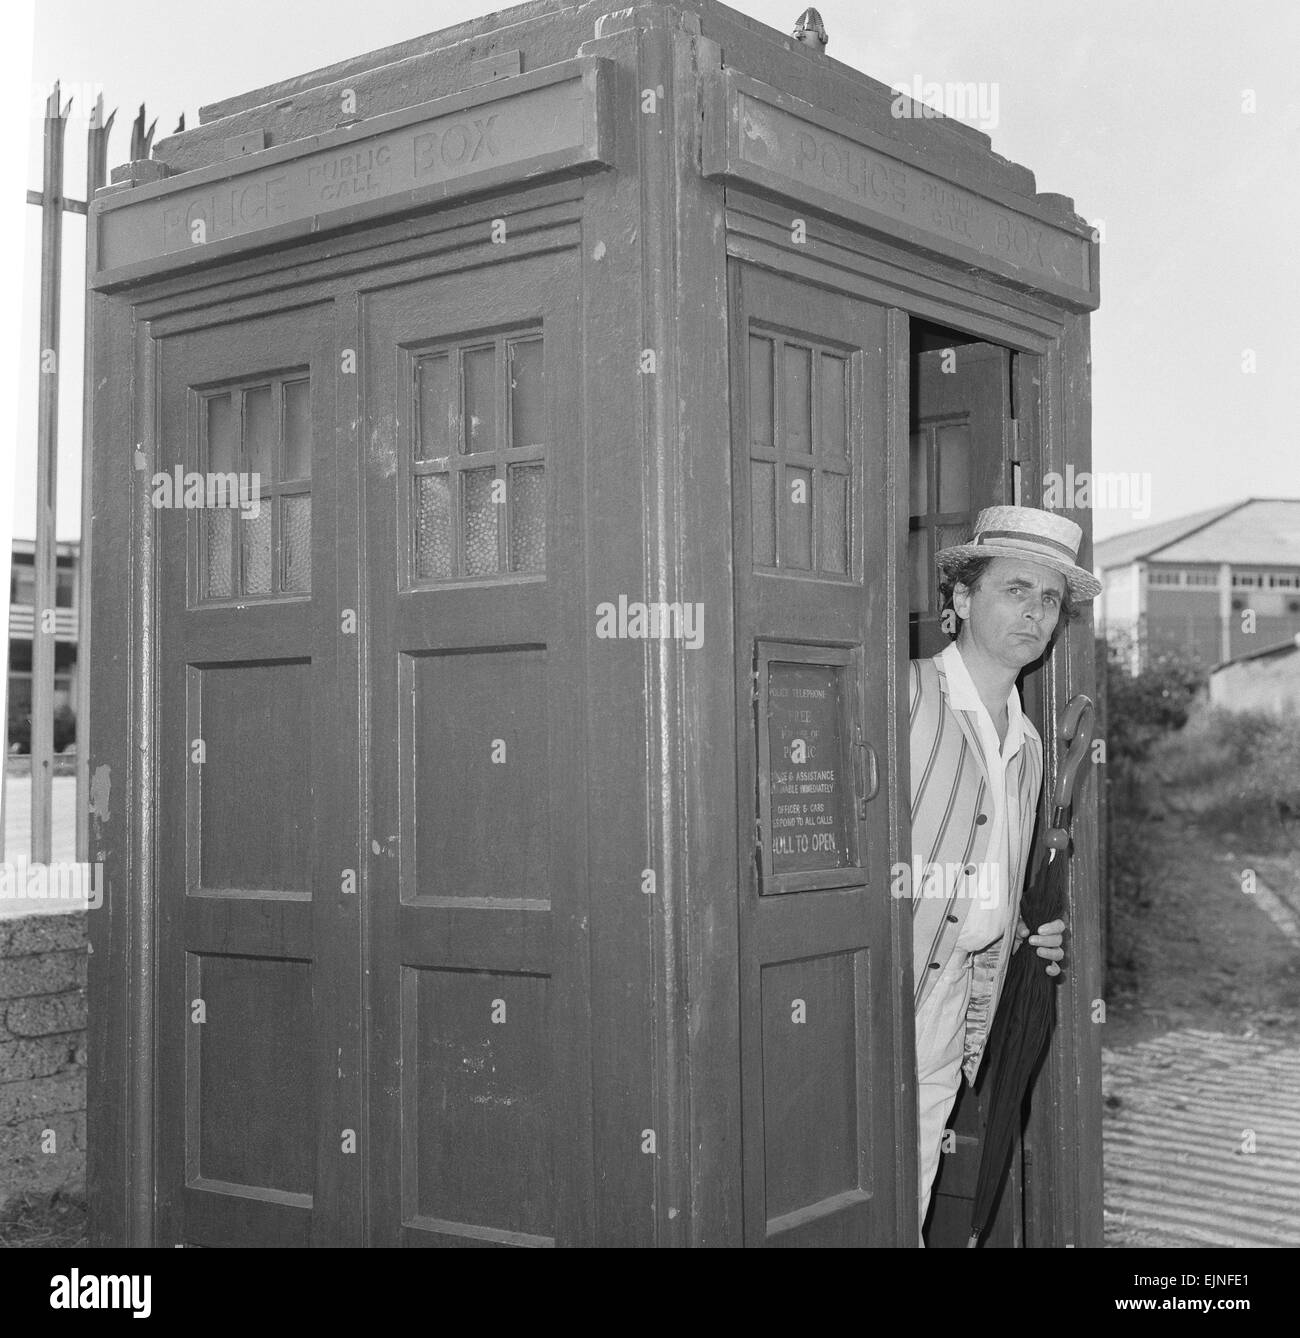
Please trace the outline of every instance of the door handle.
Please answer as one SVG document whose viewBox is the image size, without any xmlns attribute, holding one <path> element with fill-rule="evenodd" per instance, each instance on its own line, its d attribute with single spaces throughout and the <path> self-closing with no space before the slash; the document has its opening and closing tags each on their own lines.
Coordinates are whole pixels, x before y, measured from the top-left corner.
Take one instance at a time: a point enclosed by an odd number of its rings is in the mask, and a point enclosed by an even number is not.
<svg viewBox="0 0 1300 1338">
<path fill-rule="evenodd" d="M 858 798 L 858 817 L 863 820 L 867 816 L 866 806 L 879 793 L 879 767 L 877 753 L 873 746 L 862 738 L 861 727 L 857 728 L 854 748 L 855 786 Z"/>
</svg>

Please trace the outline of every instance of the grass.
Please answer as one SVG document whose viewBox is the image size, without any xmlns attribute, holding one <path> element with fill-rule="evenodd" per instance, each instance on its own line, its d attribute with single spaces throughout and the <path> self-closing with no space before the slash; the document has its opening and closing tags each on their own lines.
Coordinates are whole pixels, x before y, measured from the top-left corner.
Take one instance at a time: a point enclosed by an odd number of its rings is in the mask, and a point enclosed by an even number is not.
<svg viewBox="0 0 1300 1338">
<path fill-rule="evenodd" d="M 87 1203 L 82 1193 L 58 1190 L 48 1194 L 23 1193 L 9 1203 L 0 1219 L 0 1248 L 48 1248 L 63 1249 L 87 1246 Z"/>
<path fill-rule="evenodd" d="M 1144 799 L 1158 812 L 1162 807 L 1192 821 L 1204 834 L 1232 843 L 1243 841 L 1261 851 L 1286 855 L 1300 846 L 1300 719 L 1210 708 L 1195 712 L 1184 728 L 1161 737 L 1139 768 Z"/>
<path fill-rule="evenodd" d="M 1269 858 L 1269 873 L 1285 893 L 1292 885 L 1278 873 L 1294 869 L 1300 886 L 1300 719 L 1203 707 L 1193 709 L 1183 728 L 1163 730 L 1137 758 L 1124 757 L 1111 779 L 1108 878 L 1113 920 L 1108 958 L 1117 980 L 1124 980 L 1136 969 L 1135 945 L 1156 900 L 1165 894 L 1169 860 L 1160 840 L 1172 826 L 1187 835 L 1194 832 L 1206 861 L 1229 849 Z"/>
</svg>

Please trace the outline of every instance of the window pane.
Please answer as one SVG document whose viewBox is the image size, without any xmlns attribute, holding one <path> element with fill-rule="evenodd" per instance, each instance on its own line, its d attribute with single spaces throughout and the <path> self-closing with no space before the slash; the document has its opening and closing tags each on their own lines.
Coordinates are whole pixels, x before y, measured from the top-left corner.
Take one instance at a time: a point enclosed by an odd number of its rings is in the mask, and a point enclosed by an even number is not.
<svg viewBox="0 0 1300 1338">
<path fill-rule="evenodd" d="M 951 526 L 939 526 L 934 534 L 938 546 L 936 552 L 946 548 L 964 544 L 969 541 L 972 527 L 966 524 Z"/>
<path fill-rule="evenodd" d="M 846 433 L 846 360 L 822 354 L 820 358 L 821 380 L 820 392 L 821 402 L 820 431 L 822 452 L 838 457 L 846 456 L 848 448 Z"/>
<path fill-rule="evenodd" d="M 785 485 L 783 501 L 782 554 L 782 566 L 803 569 L 811 569 L 812 499 L 810 470 L 787 468 L 785 472 Z"/>
<path fill-rule="evenodd" d="M 284 383 L 284 456 L 283 479 L 310 479 L 312 438 L 310 412 L 309 384 L 306 380 Z"/>
<path fill-rule="evenodd" d="M 259 475 L 257 488 L 271 481 L 273 450 L 276 434 L 271 398 L 271 390 L 269 386 L 244 391 L 243 459 L 245 471 Z"/>
<path fill-rule="evenodd" d="M 255 518 L 248 512 L 242 512 L 237 522 L 241 545 L 242 593 L 249 594 L 271 593 L 272 586 L 271 523 L 272 519 L 270 507 L 263 504 Z"/>
<path fill-rule="evenodd" d="M 417 363 L 416 393 L 417 397 L 416 416 L 418 427 L 414 458 L 418 460 L 444 459 L 451 454 L 449 443 L 451 439 L 450 419 L 451 407 L 449 396 L 449 357 L 446 353 L 422 359 Z"/>
<path fill-rule="evenodd" d="M 775 466 L 770 463 L 754 461 L 751 465 L 751 486 L 753 541 L 753 560 L 755 564 L 770 566 L 775 565 L 775 519 L 774 508 Z"/>
<path fill-rule="evenodd" d="M 773 446 L 773 340 L 752 335 L 749 340 L 749 391 L 749 408 L 751 440 L 754 444 Z"/>
<path fill-rule="evenodd" d="M 847 475 L 826 473 L 821 475 L 822 498 L 820 504 L 821 548 L 819 558 L 819 569 L 829 572 L 846 573 L 848 549 Z"/>
<path fill-rule="evenodd" d="M 968 424 L 957 424 L 940 427 L 937 433 L 939 497 L 939 511 L 945 513 L 970 511 L 969 461 L 970 457 L 970 437 Z"/>
<path fill-rule="evenodd" d="M 207 587 L 205 593 L 206 598 L 226 598 L 232 595 L 232 572 L 233 556 L 232 547 L 235 512 L 229 509 L 203 511 L 202 518 L 206 533 Z"/>
<path fill-rule="evenodd" d="M 544 444 L 546 438 L 545 421 L 543 346 L 540 338 L 513 342 L 510 346 L 510 373 L 512 445 L 516 447 Z"/>
<path fill-rule="evenodd" d="M 498 550 L 498 515 L 501 508 L 493 499 L 494 469 L 482 469 L 463 472 L 463 511 L 464 575 L 475 576 L 496 573 L 500 568 Z"/>
<path fill-rule="evenodd" d="M 11 589 L 11 603 L 26 605 L 33 605 L 35 597 L 35 575 L 33 566 L 25 565 L 19 565 L 15 559 L 15 564 L 12 570 Z"/>
<path fill-rule="evenodd" d="M 929 612 L 931 583 L 928 536 L 926 530 L 914 530 L 909 533 L 910 607 L 913 612 Z"/>
<path fill-rule="evenodd" d="M 909 508 L 911 516 L 919 516 L 929 512 L 928 497 L 928 452 L 927 448 L 928 432 L 924 430 L 918 433 L 913 433 L 910 438 L 910 497 Z"/>
<path fill-rule="evenodd" d="M 425 579 L 453 576 L 453 533 L 450 476 L 442 473 L 415 477 L 415 555 L 416 577 Z"/>
<path fill-rule="evenodd" d="M 464 451 L 470 453 L 493 450 L 496 446 L 495 403 L 494 373 L 495 369 L 495 348 L 489 347 L 466 351 L 462 356 L 464 411 Z"/>
<path fill-rule="evenodd" d="M 806 453 L 812 450 L 811 425 L 811 350 L 786 344 L 783 349 L 784 374 L 783 378 L 785 445 L 788 453 Z"/>
<path fill-rule="evenodd" d="M 238 429 L 229 394 L 209 397 L 206 401 L 207 419 L 207 471 L 215 473 L 228 473 L 236 470 Z"/>
<path fill-rule="evenodd" d="M 511 567 L 513 571 L 540 572 L 545 570 L 546 536 L 546 505 L 544 468 L 539 464 L 511 468 L 510 475 L 511 524 L 510 529 Z"/>
<path fill-rule="evenodd" d="M 311 501 L 309 496 L 292 496 L 282 499 L 281 538 L 283 560 L 282 589 L 287 592 L 305 592 L 310 590 L 311 560 Z"/>
</svg>

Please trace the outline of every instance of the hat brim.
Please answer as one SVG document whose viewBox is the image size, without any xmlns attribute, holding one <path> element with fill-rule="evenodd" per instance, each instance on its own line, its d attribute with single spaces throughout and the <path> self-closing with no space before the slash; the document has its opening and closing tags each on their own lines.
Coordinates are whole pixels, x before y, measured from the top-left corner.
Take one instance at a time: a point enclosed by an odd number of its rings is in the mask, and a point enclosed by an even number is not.
<svg viewBox="0 0 1300 1338">
<path fill-rule="evenodd" d="M 992 541 L 978 544 L 972 543 L 945 548 L 935 554 L 935 563 L 945 573 L 953 566 L 972 557 L 1013 557 L 1047 567 L 1065 576 L 1071 600 L 1075 602 L 1091 602 L 1102 590 L 1101 582 L 1090 572 L 1063 559 L 1037 552 L 1031 552 L 1022 547 L 1003 545 Z"/>
</svg>

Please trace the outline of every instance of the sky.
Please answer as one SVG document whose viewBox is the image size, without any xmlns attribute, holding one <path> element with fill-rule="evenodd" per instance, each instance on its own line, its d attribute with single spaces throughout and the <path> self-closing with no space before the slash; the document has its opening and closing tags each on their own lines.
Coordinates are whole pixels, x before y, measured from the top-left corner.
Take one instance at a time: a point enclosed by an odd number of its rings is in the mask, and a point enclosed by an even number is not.
<svg viewBox="0 0 1300 1338">
<path fill-rule="evenodd" d="M 1101 307 L 1092 320 L 1094 470 L 1135 475 L 1147 486 L 1147 507 L 1096 510 L 1095 538 L 1250 496 L 1300 497 L 1300 438 L 1295 401 L 1300 379 L 1300 7 L 1291 0 L 1094 0 L 1085 6 L 1053 0 L 934 0 L 891 7 L 827 0 L 820 7 L 830 38 L 829 54 L 892 86 L 975 82 L 987 92 L 983 115 L 966 116 L 991 135 L 995 151 L 1035 171 L 1038 189 L 1072 196 L 1078 212 L 1101 230 Z M 110 167 L 126 160 L 131 122 L 141 100 L 163 139 L 183 112 L 193 126 L 200 105 L 491 11 L 487 0 L 225 0 L 221 5 L 159 5 L 156 0 L 43 0 L 33 24 L 30 4 L 5 0 L 9 89 L 25 89 L 26 176 L 0 205 L 0 252 L 6 301 L 0 321 L 0 443 L 0 480 L 14 477 L 13 533 L 33 532 L 38 322 L 39 209 L 23 204 L 21 187 L 40 188 L 43 102 L 56 77 L 74 101 L 67 137 L 67 194 L 84 195 L 85 114 L 97 88 L 117 115 L 109 153 Z M 60 538 L 78 535 L 84 220 L 66 216 L 58 521 Z M 787 32 L 803 6 L 797 0 L 739 0 L 732 8 Z"/>
</svg>

